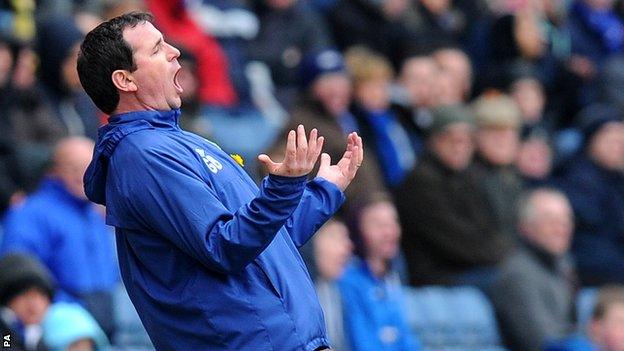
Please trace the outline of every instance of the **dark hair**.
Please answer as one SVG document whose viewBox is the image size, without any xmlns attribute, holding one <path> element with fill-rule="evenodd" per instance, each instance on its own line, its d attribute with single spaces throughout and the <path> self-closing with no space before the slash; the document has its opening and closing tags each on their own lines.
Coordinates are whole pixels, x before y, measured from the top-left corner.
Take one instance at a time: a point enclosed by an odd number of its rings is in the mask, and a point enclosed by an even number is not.
<svg viewBox="0 0 624 351">
<path fill-rule="evenodd" d="M 120 69 L 132 72 L 137 69 L 133 56 L 132 48 L 123 38 L 124 28 L 133 27 L 141 23 L 153 21 L 153 17 L 150 13 L 142 12 L 130 12 L 114 18 L 99 25 L 87 34 L 80 48 L 77 65 L 77 69 L 82 86 L 98 108 L 107 114 L 111 114 L 117 107 L 120 98 L 118 90 L 114 85 L 111 78 L 113 72 Z"/>
<path fill-rule="evenodd" d="M 624 286 L 620 285 L 608 285 L 603 287 L 598 291 L 598 295 L 596 299 L 596 303 L 592 312 L 592 320 L 600 320 L 605 317 L 608 311 L 613 305 L 620 304 L 624 304 Z"/>
</svg>

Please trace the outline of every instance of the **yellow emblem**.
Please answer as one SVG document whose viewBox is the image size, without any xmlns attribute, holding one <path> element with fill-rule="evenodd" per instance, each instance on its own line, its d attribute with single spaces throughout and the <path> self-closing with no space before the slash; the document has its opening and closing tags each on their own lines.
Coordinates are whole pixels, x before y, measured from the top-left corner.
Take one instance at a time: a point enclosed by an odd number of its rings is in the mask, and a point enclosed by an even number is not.
<svg viewBox="0 0 624 351">
<path fill-rule="evenodd" d="M 230 154 L 231 157 L 242 167 L 244 167 L 244 159 L 238 154 Z"/>
</svg>

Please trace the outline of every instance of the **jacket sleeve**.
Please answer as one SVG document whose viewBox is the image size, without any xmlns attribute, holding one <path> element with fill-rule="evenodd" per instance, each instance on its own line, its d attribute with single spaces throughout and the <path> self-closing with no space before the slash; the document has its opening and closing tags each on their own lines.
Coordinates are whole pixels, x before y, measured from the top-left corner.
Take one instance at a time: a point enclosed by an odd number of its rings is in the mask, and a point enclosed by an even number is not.
<svg viewBox="0 0 624 351">
<path fill-rule="evenodd" d="M 126 173 L 122 180 L 118 180 L 120 195 L 134 218 L 138 218 L 140 224 L 163 236 L 182 251 L 198 260 L 209 269 L 223 273 L 232 273 L 242 269 L 259 255 L 267 247 L 298 205 L 305 186 L 306 177 L 291 178 L 275 176 L 265 178 L 256 197 L 233 213 L 224 206 L 216 193 L 188 163 L 173 157 L 168 153 L 155 149 L 139 150 L 139 146 L 133 146 L 134 150 L 127 152 L 115 152 L 120 169 L 114 169 L 113 176 L 118 176 L 120 172 Z M 237 191 L 234 186 L 231 191 Z"/>
<path fill-rule="evenodd" d="M 288 219 L 285 227 L 294 243 L 298 247 L 303 246 L 324 223 L 337 211 L 344 201 L 345 197 L 343 193 L 337 186 L 321 177 L 316 177 L 315 179 L 307 183 L 302 197 L 298 206 L 292 215 Z"/>
</svg>

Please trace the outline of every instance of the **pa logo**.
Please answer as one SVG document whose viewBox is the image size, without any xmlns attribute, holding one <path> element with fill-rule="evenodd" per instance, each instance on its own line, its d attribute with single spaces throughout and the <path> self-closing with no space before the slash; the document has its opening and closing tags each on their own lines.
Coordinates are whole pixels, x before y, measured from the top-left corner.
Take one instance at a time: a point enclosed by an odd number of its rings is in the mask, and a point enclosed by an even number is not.
<svg viewBox="0 0 624 351">
<path fill-rule="evenodd" d="M 9 334 L 5 335 L 3 335 L 3 348 L 10 348 L 11 346 L 11 335 Z"/>
</svg>

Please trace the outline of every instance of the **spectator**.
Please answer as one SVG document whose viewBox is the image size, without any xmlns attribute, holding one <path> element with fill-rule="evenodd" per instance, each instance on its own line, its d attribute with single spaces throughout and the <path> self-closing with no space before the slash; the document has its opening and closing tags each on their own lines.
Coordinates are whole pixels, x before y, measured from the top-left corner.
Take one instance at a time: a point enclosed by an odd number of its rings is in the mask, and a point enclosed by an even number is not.
<svg viewBox="0 0 624 351">
<path fill-rule="evenodd" d="M 555 81 L 558 77 L 561 59 L 567 59 L 569 52 L 559 52 L 570 46 L 568 33 L 559 27 L 565 27 L 561 23 L 557 8 L 561 8 L 564 4 L 559 0 L 537 0 L 533 1 L 516 2 L 517 7 L 508 13 L 503 15 L 496 19 L 492 26 L 490 38 L 491 54 L 490 76 L 495 87 L 500 87 L 497 80 L 509 74 L 508 69 L 514 65 L 521 64 L 531 67 L 536 73 L 537 77 L 549 87 L 554 87 Z"/>
<path fill-rule="evenodd" d="M 600 65 L 604 59 L 611 55 L 622 52 L 624 48 L 624 22 L 616 13 L 614 9 L 614 0 L 575 0 L 571 7 L 569 14 L 573 53 L 588 58 L 593 65 Z"/>
<path fill-rule="evenodd" d="M 396 114 L 390 108 L 390 86 L 393 76 L 393 71 L 388 61 L 383 57 L 364 49 L 359 48 L 350 51 L 347 55 L 347 63 L 354 79 L 354 102 L 351 110 L 358 120 L 359 127 L 362 137 L 368 144 L 369 148 L 377 157 L 385 183 L 389 187 L 396 187 L 401 183 L 406 175 L 414 166 L 416 162 L 415 143 L 414 136 L 410 136 L 407 131 L 401 124 Z"/>
<path fill-rule="evenodd" d="M 45 169 L 45 164 L 50 157 L 52 145 L 66 134 L 65 127 L 59 122 L 41 90 L 36 84 L 36 56 L 30 47 L 0 38 L 0 105 L 0 127 L 3 132 L 0 138 L 0 163 L 7 175 L 3 182 L 0 209 L 2 213 L 9 203 L 13 203 L 26 191 L 32 191 L 36 186 Z"/>
<path fill-rule="evenodd" d="M 425 154 L 419 164 L 397 191 L 397 204 L 404 233 L 403 248 L 412 285 L 436 284 L 473 284 L 483 287 L 489 284 L 496 272 L 495 265 L 505 257 L 512 245 L 511 239 L 499 230 L 487 197 L 471 164 L 473 153 L 473 118 L 471 112 L 464 106 L 440 106 L 433 111 L 433 123 L 428 131 Z"/>
<path fill-rule="evenodd" d="M 108 349 L 109 343 L 104 333 L 91 315 L 78 304 L 68 303 L 56 303 L 48 311 L 42 323 L 44 341 L 50 351 L 104 351 Z"/>
<path fill-rule="evenodd" d="M 553 181 L 552 177 L 553 151 L 550 145 L 548 138 L 544 133 L 535 132 L 523 137 L 520 144 L 517 157 L 515 163 L 515 167 L 523 182 L 521 187 L 525 189 L 551 185 Z"/>
<path fill-rule="evenodd" d="M 518 227 L 521 243 L 516 251 L 502 263 L 499 277 L 490 289 L 490 296 L 495 308 L 503 336 L 508 347 L 513 351 L 540 351 L 544 342 L 556 338 L 562 337 L 573 331 L 575 292 L 574 270 L 569 255 L 569 251 L 573 230 L 573 216 L 571 207 L 565 195 L 555 190 L 547 188 L 539 188 L 526 194 L 520 206 Z"/>
<path fill-rule="evenodd" d="M 301 79 L 305 93 L 302 98 L 292 112 L 290 123 L 283 129 L 284 137 L 279 139 L 270 149 L 270 153 L 273 159 L 281 157 L 286 143 L 285 133 L 301 124 L 308 130 L 315 128 L 325 137 L 324 150 L 334 160 L 340 159 L 344 151 L 344 141 L 348 134 L 360 129 L 357 121 L 349 109 L 352 98 L 352 85 L 342 56 L 339 52 L 332 50 L 323 50 L 306 56 L 301 65 Z M 355 199 L 359 198 L 362 193 L 385 190 L 375 156 L 371 154 L 365 154 L 363 164 L 358 171 L 358 175 L 347 189 L 345 209 L 349 207 Z"/>
<path fill-rule="evenodd" d="M 347 263 L 351 257 L 353 249 L 353 245 L 349 237 L 349 232 L 344 223 L 336 220 L 330 220 L 319 229 L 313 240 L 314 261 L 318 275 L 315 280 L 315 285 L 319 300 L 323 309 L 329 337 L 332 342 L 332 350 L 339 351 L 348 351 L 349 349 L 344 327 L 343 303 L 337 281 L 341 278 Z"/>
<path fill-rule="evenodd" d="M 624 349 L 624 290 L 621 286 L 603 287 L 599 292 L 596 304 L 592 314 L 592 319 L 588 328 L 588 333 L 590 338 L 599 350 L 610 351 L 616 351 Z"/>
<path fill-rule="evenodd" d="M 464 13 L 456 7 L 451 0 L 422 0 L 411 3 L 412 10 L 405 20 L 408 27 L 416 34 L 418 39 L 423 43 L 419 46 L 425 51 L 433 50 L 447 46 L 455 46 L 459 44 L 460 37 L 465 31 L 468 25 Z M 409 3 L 409 1 L 404 2 Z"/>
<path fill-rule="evenodd" d="M 430 56 L 415 56 L 408 59 L 403 63 L 398 81 L 399 88 L 401 89 L 401 97 L 397 100 L 393 106 L 405 127 L 413 135 L 417 136 L 416 149 L 417 153 L 421 153 L 424 146 L 422 140 L 424 131 L 432 122 L 431 108 L 435 107 L 437 98 L 435 89 L 432 89 L 438 82 L 440 72 L 437 64 Z"/>
<path fill-rule="evenodd" d="M 41 340 L 42 332 L 40 325 L 51 303 L 54 292 L 54 287 L 52 279 L 48 271 L 36 260 L 27 255 L 17 254 L 11 254 L 0 259 L 0 335 L 11 335 L 11 350 L 20 351 L 46 351 L 45 346 Z"/>
<path fill-rule="evenodd" d="M 338 0 L 334 6 L 329 10 L 328 18 L 336 44 L 343 52 L 355 46 L 363 46 L 373 51 L 378 52 L 386 57 L 391 61 L 394 68 L 398 69 L 404 59 L 420 49 L 419 41 L 415 34 L 409 30 L 403 22 L 403 15 L 408 8 L 409 3 L 405 1 L 387 0 L 376 1 L 366 0 Z"/>
<path fill-rule="evenodd" d="M 99 120 L 100 113 L 84 91 L 80 83 L 76 67 L 79 46 L 84 35 L 77 27 L 72 17 L 50 18 L 38 26 L 37 39 L 37 53 L 40 60 L 39 74 L 41 83 L 58 120 L 66 127 L 70 135 L 84 135 L 92 139 L 97 138 L 97 130 L 100 125 Z"/>
<path fill-rule="evenodd" d="M 86 199 L 83 188 L 83 175 L 91 158 L 94 142 L 81 137 L 72 137 L 61 141 L 56 147 L 51 174 L 44 179 L 36 192 L 30 196 L 22 206 L 18 206 L 9 211 L 4 221 L 4 234 L 0 252 L 5 253 L 18 251 L 31 253 L 49 268 L 59 285 L 57 300 L 81 302 L 92 313 L 101 325 L 109 334 L 113 334 L 112 307 L 112 296 L 113 290 L 119 280 L 114 248 L 112 231 L 104 224 L 104 217 L 100 209 Z"/>
<path fill-rule="evenodd" d="M 601 288 L 598 292 L 597 302 L 594 307 L 591 320 L 587 329 L 587 336 L 583 335 L 575 336 L 556 341 L 552 343 L 545 348 L 546 351 L 619 351 L 624 349 L 624 291 L 622 286 L 608 286 Z"/>
<path fill-rule="evenodd" d="M 597 101 L 598 93 L 595 85 L 597 74 L 602 68 L 604 61 L 609 57 L 624 51 L 624 21 L 614 12 L 614 0 L 575 0 L 569 10 L 569 25 L 572 47 L 572 58 L 568 65 L 577 78 L 579 87 L 578 94 L 579 105 L 583 107 Z"/>
<path fill-rule="evenodd" d="M 484 95 L 476 100 L 472 106 L 476 121 L 477 127 L 476 137 L 477 155 L 475 164 L 480 182 L 488 197 L 488 201 L 491 205 L 498 222 L 500 230 L 511 238 L 516 228 L 517 203 L 522 189 L 522 181 L 513 165 L 517 157 L 520 144 L 520 111 L 511 98 L 505 95 Z"/>
<path fill-rule="evenodd" d="M 298 94 L 299 81 L 299 66 L 303 58 L 307 55 L 325 48 L 333 46 L 325 22 L 306 1 L 298 0 L 261 0 L 256 2 L 256 13 L 260 21 L 260 29 L 258 34 L 251 44 L 250 51 L 252 57 L 268 65 L 276 88 L 276 95 L 278 99 L 287 110 L 292 106 Z"/>
<path fill-rule="evenodd" d="M 545 116 L 546 96 L 541 82 L 535 77 L 529 75 L 525 75 L 514 78 L 508 90 L 510 96 L 514 101 L 519 110 L 521 119 L 522 133 L 526 135 L 537 129 L 542 129 L 546 132 L 551 132 L 553 128 L 553 121 L 545 120 Z"/>
<path fill-rule="evenodd" d="M 339 282 L 340 289 L 343 299 L 345 318 L 345 325 L 352 350 L 364 351 L 369 350 L 420 350 L 420 347 L 412 335 L 405 320 L 402 290 L 398 273 L 391 263 L 398 254 L 401 231 L 396 210 L 389 198 L 382 194 L 373 194 L 361 203 L 359 208 L 354 208 L 350 214 L 350 232 L 356 246 L 357 257 L 348 266 Z"/>
<path fill-rule="evenodd" d="M 570 161 L 559 180 L 562 188 L 570 198 L 576 219 L 576 229 L 572 248 L 578 264 L 580 278 L 585 285 L 601 285 L 607 283 L 624 283 L 624 245 L 620 239 L 624 232 L 624 176 L 621 171 L 624 167 L 624 123 L 619 113 L 612 109 L 596 109 L 596 114 L 588 115 L 582 126 L 585 142 L 582 152 L 578 157 Z"/>
<path fill-rule="evenodd" d="M 442 48 L 435 51 L 432 56 L 443 72 L 448 72 L 450 76 L 449 79 L 453 82 L 452 86 L 454 90 L 453 96 L 458 96 L 462 100 L 455 103 L 465 102 L 470 96 L 472 89 L 472 66 L 469 58 L 462 50 L 455 48 Z"/>
</svg>

